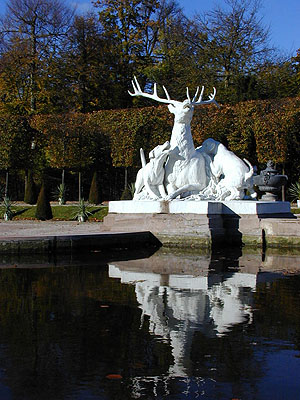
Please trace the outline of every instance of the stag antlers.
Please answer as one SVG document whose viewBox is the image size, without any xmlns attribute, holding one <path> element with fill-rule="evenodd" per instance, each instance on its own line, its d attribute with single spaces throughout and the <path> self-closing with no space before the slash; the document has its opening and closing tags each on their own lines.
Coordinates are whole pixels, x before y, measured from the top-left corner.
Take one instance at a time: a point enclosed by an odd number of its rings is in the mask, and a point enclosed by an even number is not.
<svg viewBox="0 0 300 400">
<path fill-rule="evenodd" d="M 201 92 L 197 101 L 196 99 L 199 92 L 199 88 L 198 86 L 195 94 L 192 100 L 191 101 L 189 94 L 189 90 L 187 86 L 187 98 L 189 101 L 189 103 L 195 106 L 195 105 L 208 104 L 212 103 L 216 104 L 217 107 L 220 107 L 218 103 L 217 103 L 215 99 L 216 93 L 216 89 L 217 88 L 213 87 L 213 94 L 212 92 L 209 96 L 209 100 L 205 100 L 205 101 L 202 100 L 204 91 L 204 86 L 202 86 Z"/>
<path fill-rule="evenodd" d="M 176 105 L 181 102 L 175 100 L 171 100 L 171 99 L 164 85 L 163 88 L 167 98 L 162 98 L 158 96 L 157 91 L 157 85 L 158 84 L 154 83 L 153 92 L 152 94 L 142 91 L 140 86 L 136 77 L 134 75 L 134 79 L 132 80 L 132 84 L 134 92 L 133 93 L 129 91 L 127 92 L 132 96 L 140 96 L 152 99 L 163 103 Z M 202 86 L 201 92 L 199 96 L 198 100 L 196 100 L 199 92 L 199 88 L 198 86 L 194 96 L 192 100 L 190 99 L 188 86 L 187 89 L 187 99 L 189 103 L 194 106 L 197 105 L 215 103 L 219 108 L 219 106 L 215 99 L 216 90 L 214 86 L 214 92 L 209 95 L 209 100 L 202 101 L 204 90 L 204 86 Z"/>
<path fill-rule="evenodd" d="M 140 86 L 136 77 L 134 75 L 134 80 L 132 80 L 132 85 L 134 90 L 134 94 L 129 91 L 127 92 L 132 96 L 140 96 L 150 98 L 159 102 L 170 104 L 174 104 L 178 102 L 174 100 L 171 100 L 169 95 L 165 87 L 163 86 L 164 91 L 166 95 L 167 99 L 161 98 L 157 95 L 157 85 L 158 84 L 154 83 L 153 94 L 148 93 L 141 90 Z"/>
</svg>

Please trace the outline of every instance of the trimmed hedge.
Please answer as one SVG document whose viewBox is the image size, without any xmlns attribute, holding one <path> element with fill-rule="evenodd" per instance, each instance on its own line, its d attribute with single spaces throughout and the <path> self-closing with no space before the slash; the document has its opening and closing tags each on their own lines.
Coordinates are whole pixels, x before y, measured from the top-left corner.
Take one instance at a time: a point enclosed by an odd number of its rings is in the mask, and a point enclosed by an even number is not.
<svg viewBox="0 0 300 400">
<path fill-rule="evenodd" d="M 157 145 L 170 139 L 173 123 L 173 116 L 166 106 L 151 107 L 116 110 L 104 110 L 88 114 L 73 113 L 61 115 L 44 115 L 34 116 L 29 119 L 27 139 L 18 148 L 19 157 L 13 157 L 15 146 L 2 148 L 2 160 L 9 160 L 1 168 L 22 168 L 18 159 L 28 157 L 29 135 L 38 134 L 38 148 L 40 157 L 44 160 L 39 164 L 44 168 L 60 169 L 67 168 L 72 171 L 85 170 L 99 170 L 103 187 L 103 177 L 111 177 L 113 167 L 131 168 L 135 172 L 141 165 L 139 150 L 142 146 L 146 155 Z M 196 147 L 209 137 L 220 141 L 241 158 L 246 158 L 260 170 L 264 168 L 270 158 L 276 163 L 279 171 L 283 169 L 291 182 L 298 180 L 300 173 L 300 97 L 275 100 L 243 102 L 233 106 L 222 105 L 220 109 L 212 105 L 195 107 L 192 125 L 192 131 Z M 15 126 L 15 119 L 12 119 L 14 130 L 8 128 L 10 115 L 5 118 L 2 114 L 0 128 L 0 135 L 6 144 L 8 130 L 16 135 Z M 115 188 L 121 185 L 108 178 L 106 184 Z M 25 123 L 20 124 L 23 133 Z"/>
</svg>

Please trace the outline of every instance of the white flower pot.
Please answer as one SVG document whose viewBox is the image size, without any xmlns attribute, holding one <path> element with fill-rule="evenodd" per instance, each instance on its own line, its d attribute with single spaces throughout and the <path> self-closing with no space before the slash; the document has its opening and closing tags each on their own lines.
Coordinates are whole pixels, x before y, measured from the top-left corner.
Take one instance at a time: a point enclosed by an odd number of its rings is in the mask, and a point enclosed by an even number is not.
<svg viewBox="0 0 300 400">
<path fill-rule="evenodd" d="M 10 214 L 5 213 L 4 216 L 4 220 L 7 221 L 11 220 L 12 218 L 8 215 Z"/>
<path fill-rule="evenodd" d="M 297 207 L 300 208 L 300 200 L 297 200 Z"/>
</svg>

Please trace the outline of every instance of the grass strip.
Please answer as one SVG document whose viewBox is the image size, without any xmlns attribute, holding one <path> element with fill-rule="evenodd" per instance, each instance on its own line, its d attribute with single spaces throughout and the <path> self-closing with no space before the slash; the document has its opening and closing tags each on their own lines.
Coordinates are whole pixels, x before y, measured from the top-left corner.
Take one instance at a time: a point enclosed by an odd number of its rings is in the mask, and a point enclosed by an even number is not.
<svg viewBox="0 0 300 400">
<path fill-rule="evenodd" d="M 60 220 L 69 221 L 74 220 L 74 216 L 78 210 L 78 206 L 74 205 L 64 205 L 60 206 L 58 205 L 54 205 L 50 207 L 52 208 L 53 220 Z M 13 214 L 14 212 L 13 220 L 36 220 L 35 214 L 36 206 L 24 205 L 17 205 L 13 207 Z M 88 210 L 92 213 L 87 220 L 101 222 L 108 212 L 108 206 L 89 206 Z M 0 205 L 0 216 L 3 220 L 4 207 Z"/>
</svg>

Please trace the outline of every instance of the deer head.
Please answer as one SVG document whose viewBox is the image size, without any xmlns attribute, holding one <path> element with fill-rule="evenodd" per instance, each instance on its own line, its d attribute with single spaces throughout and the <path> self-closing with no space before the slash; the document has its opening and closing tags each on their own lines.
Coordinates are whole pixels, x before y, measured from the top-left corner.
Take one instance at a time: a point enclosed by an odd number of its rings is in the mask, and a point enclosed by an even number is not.
<svg viewBox="0 0 300 400">
<path fill-rule="evenodd" d="M 131 96 L 140 96 L 152 99 L 158 102 L 168 104 L 168 108 L 170 112 L 174 114 L 175 118 L 175 122 L 182 123 L 186 123 L 190 124 L 193 114 L 194 106 L 213 103 L 219 106 L 215 99 L 216 91 L 215 87 L 213 93 L 209 95 L 209 100 L 203 100 L 204 85 L 197 100 L 197 98 L 199 91 L 199 86 L 197 89 L 193 99 L 191 99 L 189 94 L 189 90 L 187 87 L 187 98 L 182 102 L 171 99 L 165 87 L 163 86 L 166 98 L 162 98 L 158 96 L 157 91 L 157 85 L 155 82 L 152 94 L 142 91 L 136 77 L 132 80 L 133 92 L 128 91 Z"/>
</svg>

